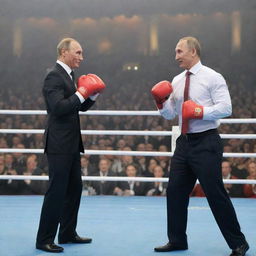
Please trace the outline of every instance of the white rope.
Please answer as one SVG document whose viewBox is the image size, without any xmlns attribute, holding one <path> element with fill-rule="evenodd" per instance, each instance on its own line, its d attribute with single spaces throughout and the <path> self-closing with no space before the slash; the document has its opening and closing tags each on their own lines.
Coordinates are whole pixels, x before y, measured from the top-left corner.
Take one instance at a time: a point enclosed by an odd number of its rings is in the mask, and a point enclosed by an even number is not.
<svg viewBox="0 0 256 256">
<path fill-rule="evenodd" d="M 149 131 L 123 130 L 83 130 L 80 132 L 84 135 L 124 135 L 145 136 L 172 136 L 173 132 L 169 131 Z M 7 134 L 43 134 L 45 130 L 39 129 L 0 129 L 0 133 Z M 234 139 L 232 138 L 241 139 L 256 139 L 256 134 L 220 134 L 220 137 L 224 139 Z"/>
<path fill-rule="evenodd" d="M 148 131 L 124 130 L 81 130 L 81 134 L 86 135 L 131 135 L 144 136 L 148 135 L 149 136 L 171 136 L 173 132 L 169 131 Z M 44 130 L 40 129 L 0 129 L 0 133 L 13 134 L 43 134 L 44 132 Z"/>
<path fill-rule="evenodd" d="M 122 116 L 160 116 L 160 113 L 157 111 L 125 111 L 105 110 L 96 110 L 90 111 L 91 110 L 84 112 L 79 112 L 79 114 L 84 115 L 103 115 Z M 0 110 L 0 114 L 20 115 L 45 115 L 48 113 L 44 110 Z"/>
<path fill-rule="evenodd" d="M 228 124 L 232 123 L 235 124 L 239 124 L 256 123 L 256 118 L 235 118 L 231 119 L 233 118 L 229 118 L 227 119 L 220 119 L 220 123 L 225 124 L 229 123 Z"/>
<path fill-rule="evenodd" d="M 220 137 L 223 139 L 256 139 L 256 134 L 220 134 Z"/>
<path fill-rule="evenodd" d="M 242 158 L 246 157 L 251 158 L 256 158 L 256 153 L 223 153 L 223 157 L 234 157 L 238 158 L 242 157 Z"/>
<path fill-rule="evenodd" d="M 82 180 L 85 181 L 128 181 L 149 182 L 168 182 L 169 178 L 164 178 L 144 177 L 133 177 L 107 176 L 103 177 L 99 176 L 82 176 Z M 48 180 L 49 176 L 44 175 L 40 176 L 36 175 L 0 175 L 0 180 Z M 223 179 L 224 184 L 256 184 L 256 180 L 240 179 Z M 198 180 L 196 184 L 199 184 Z"/>
<path fill-rule="evenodd" d="M 172 157 L 174 153 L 170 152 L 166 152 L 146 151 L 126 151 L 106 150 L 85 150 L 84 153 L 86 155 L 116 155 L 121 156 L 125 155 L 134 156 L 165 156 Z M 44 149 L 29 149 L 9 148 L 0 148 L 0 153 L 35 153 L 37 154 L 44 153 Z M 256 153 L 223 153 L 223 157 L 241 157 L 256 158 Z"/>
<path fill-rule="evenodd" d="M 79 114 L 84 115 L 102 115 L 123 116 L 160 116 L 160 115 L 159 111 L 132 111 L 134 110 L 129 111 L 125 111 L 107 110 L 96 110 L 90 111 L 91 110 L 84 112 L 79 112 Z M 0 110 L 0 114 L 19 115 L 45 115 L 48 113 L 44 110 Z M 256 118 L 239 118 L 235 119 L 229 118 L 227 119 L 220 119 L 221 124 L 222 123 L 256 123 Z"/>
<path fill-rule="evenodd" d="M 44 130 L 42 129 L 0 129 L 0 133 L 7 134 L 43 134 L 44 132 Z"/>
</svg>

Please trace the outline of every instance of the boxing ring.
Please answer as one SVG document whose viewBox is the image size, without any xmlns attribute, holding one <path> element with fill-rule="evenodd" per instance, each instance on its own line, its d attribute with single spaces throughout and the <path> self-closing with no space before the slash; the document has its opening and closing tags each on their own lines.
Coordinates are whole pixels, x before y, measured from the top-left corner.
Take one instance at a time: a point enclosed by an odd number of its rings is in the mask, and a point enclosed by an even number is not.
<svg viewBox="0 0 256 256">
<path fill-rule="evenodd" d="M 64 254 L 75 256 L 83 255 L 98 256 L 104 255 L 111 256 L 157 255 L 152 249 L 167 242 L 166 227 L 166 204 L 165 197 L 129 197 L 107 196 L 82 196 L 78 220 L 78 233 L 82 236 L 88 236 L 93 238 L 92 244 L 84 245 L 64 245 Z M 51 253 L 43 252 L 35 249 L 35 240 L 43 196 L 0 196 L 0 255 L 11 256 L 53 255 Z M 205 198 L 190 198 L 187 235 L 188 236 L 189 250 L 162 254 L 196 256 L 220 256 L 229 255 L 230 251 L 219 230 Z M 96 150 L 85 150 L 85 154 L 96 155 L 167 156 L 172 156 L 178 134 L 177 128 L 173 127 L 173 131 L 140 131 L 106 130 L 82 130 L 82 135 L 105 135 L 172 136 L 172 152 Z M 242 229 L 250 245 L 250 249 L 246 255 L 253 256 L 256 250 L 255 238 L 256 234 L 256 203 L 255 199 L 241 198 L 232 198 Z M 145 182 L 159 181 L 167 183 L 168 178 L 130 177 L 106 177 L 82 176 L 83 180 L 127 181 L 131 180 Z M 159 116 L 159 111 L 88 111 L 79 114 L 84 115 L 134 115 Z M 0 110 L 1 115 L 45 115 L 47 111 L 23 110 Z M 0 134 L 11 134 L 24 133 L 39 134 L 45 131 L 40 129 L 0 129 Z M 29 153 L 42 154 L 44 149 L 28 149 L 0 148 L 0 153 Z M 0 175 L 0 179 L 15 179 L 46 180 L 48 176 L 6 175 Z M 220 134 L 222 139 L 236 138 L 241 139 L 256 139 L 256 134 Z M 221 119 L 221 123 L 256 123 L 256 119 Z M 237 157 L 256 158 L 256 153 L 224 153 L 223 157 Z M 224 183 L 241 184 L 256 184 L 256 180 L 242 180 L 224 180 Z"/>
</svg>

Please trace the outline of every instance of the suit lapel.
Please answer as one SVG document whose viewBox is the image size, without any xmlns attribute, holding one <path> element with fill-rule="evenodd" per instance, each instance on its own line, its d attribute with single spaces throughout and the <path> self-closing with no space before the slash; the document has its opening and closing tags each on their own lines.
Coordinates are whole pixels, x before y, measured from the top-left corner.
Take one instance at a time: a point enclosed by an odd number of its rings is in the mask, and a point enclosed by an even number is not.
<svg viewBox="0 0 256 256">
<path fill-rule="evenodd" d="M 55 67 L 57 71 L 61 74 L 65 82 L 65 84 L 66 84 L 70 87 L 71 87 L 73 91 L 76 91 L 76 87 L 74 82 L 63 67 L 57 63 L 56 62 L 56 66 Z"/>
</svg>

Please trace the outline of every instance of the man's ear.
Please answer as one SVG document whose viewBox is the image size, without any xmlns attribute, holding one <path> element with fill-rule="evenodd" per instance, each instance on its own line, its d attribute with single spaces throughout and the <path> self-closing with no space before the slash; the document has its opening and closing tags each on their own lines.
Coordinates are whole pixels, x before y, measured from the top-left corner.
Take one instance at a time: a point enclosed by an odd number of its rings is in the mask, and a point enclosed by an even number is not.
<svg viewBox="0 0 256 256">
<path fill-rule="evenodd" d="M 65 52 L 66 54 L 67 49 L 62 48 L 61 51 L 61 56 L 65 57 Z"/>
<path fill-rule="evenodd" d="M 197 55 L 196 49 L 194 47 L 192 50 L 192 55 L 195 56 Z"/>
</svg>

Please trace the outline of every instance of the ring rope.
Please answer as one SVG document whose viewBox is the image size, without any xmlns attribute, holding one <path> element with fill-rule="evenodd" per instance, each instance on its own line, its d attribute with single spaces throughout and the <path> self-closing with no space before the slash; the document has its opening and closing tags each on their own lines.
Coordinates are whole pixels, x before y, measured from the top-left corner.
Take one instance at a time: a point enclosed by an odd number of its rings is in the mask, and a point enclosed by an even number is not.
<svg viewBox="0 0 256 256">
<path fill-rule="evenodd" d="M 150 116 L 160 116 L 160 113 L 157 111 L 124 111 L 106 110 L 91 110 L 84 112 L 79 112 L 80 115 L 104 115 L 125 116 Z M 21 115 L 46 115 L 48 111 L 44 110 L 0 110 L 0 114 Z"/>
<path fill-rule="evenodd" d="M 164 178 L 144 177 L 129 177 L 109 176 L 105 177 L 95 176 L 82 176 L 82 180 L 85 181 L 128 181 L 149 182 L 168 182 L 170 178 Z M 48 180 L 49 176 L 45 175 L 39 176 L 41 175 L 0 175 L 0 180 Z M 240 179 L 223 179 L 224 184 L 256 184 L 256 180 Z M 199 184 L 198 180 L 196 184 Z"/>
<path fill-rule="evenodd" d="M 85 150 L 83 154 L 88 155 L 116 155 L 121 156 L 125 155 L 134 156 L 166 156 L 171 157 L 173 156 L 173 152 L 168 152 L 148 151 L 128 151 L 108 150 Z M 10 148 L 0 148 L 0 153 L 35 153 L 37 154 L 44 153 L 44 149 L 30 149 Z M 256 153 L 223 153 L 223 157 L 236 157 L 240 158 L 241 157 L 256 158 Z"/>
<path fill-rule="evenodd" d="M 160 116 L 160 115 L 159 111 L 132 111 L 134 110 L 126 111 L 106 110 L 91 110 L 84 112 L 79 112 L 80 115 L 103 115 L 124 116 Z M 0 114 L 21 115 L 45 115 L 47 114 L 46 110 L 0 110 Z M 220 119 L 221 124 L 222 123 L 256 123 L 256 118 L 228 118 L 226 119 Z"/>
<path fill-rule="evenodd" d="M 124 130 L 81 130 L 81 134 L 84 135 L 126 135 L 143 136 L 147 136 L 145 135 L 152 136 L 172 136 L 173 132 L 171 131 L 144 131 L 128 130 L 130 131 Z M 45 130 L 41 129 L 0 129 L 0 133 L 5 134 L 43 134 Z M 235 139 L 233 138 L 242 139 L 256 139 L 256 134 L 220 134 L 220 137 L 224 139 Z"/>
<path fill-rule="evenodd" d="M 143 136 L 147 135 L 154 136 L 172 136 L 172 132 L 170 131 L 144 131 L 128 130 L 130 131 L 122 130 L 81 130 L 81 134 L 84 135 L 132 135 Z M 0 129 L 0 133 L 13 134 L 29 134 L 27 133 L 34 134 L 43 134 L 44 132 L 44 130 L 40 129 Z M 256 139 L 256 134 L 255 137 Z"/>
<path fill-rule="evenodd" d="M 112 130 L 82 130 L 81 133 L 85 135 L 147 135 L 158 136 L 171 136 L 174 134 L 170 131 L 134 131 Z M 135 151 L 121 151 L 107 150 L 109 151 L 101 150 L 85 150 L 84 154 L 93 155 L 119 155 L 142 156 L 173 156 L 173 152 Z M 135 116 L 160 116 L 159 111 L 119 111 L 102 110 L 98 111 L 78 112 L 82 115 L 94 115 Z M 116 177 L 82 176 L 82 180 L 109 181 L 132 181 L 155 182 L 168 182 L 168 178 L 137 177 Z M 0 110 L 0 114 L 21 115 L 46 115 L 47 111 L 35 110 Z M 0 179 L 17 180 L 23 180 L 27 179 L 34 180 L 48 180 L 49 176 L 21 175 L 0 175 Z M 22 149 L 4 148 L 0 148 L 0 153 L 44 153 L 44 149 Z M 45 130 L 39 129 L 0 129 L 0 133 L 22 133 L 43 134 Z M 256 139 L 256 134 L 220 134 L 221 138 L 225 139 L 229 138 L 248 139 Z M 220 123 L 256 123 L 256 118 L 249 118 L 233 119 L 220 119 Z M 229 180 L 223 179 L 224 184 L 256 184 L 256 180 L 245 180 L 243 179 Z M 223 153 L 223 157 L 249 157 L 254 158 L 256 157 L 256 153 Z"/>
</svg>

